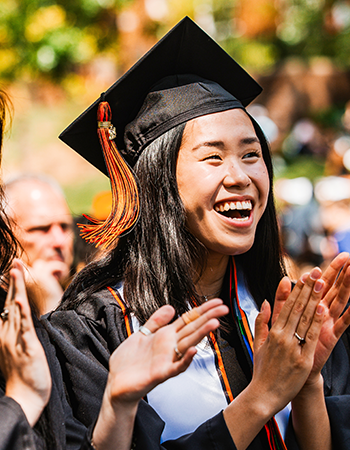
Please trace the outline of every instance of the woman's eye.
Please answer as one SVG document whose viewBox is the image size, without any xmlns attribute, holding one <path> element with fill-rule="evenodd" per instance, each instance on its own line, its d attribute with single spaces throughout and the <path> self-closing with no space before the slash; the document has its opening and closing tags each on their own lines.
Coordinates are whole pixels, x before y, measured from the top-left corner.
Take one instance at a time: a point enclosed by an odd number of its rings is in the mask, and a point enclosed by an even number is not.
<svg viewBox="0 0 350 450">
<path fill-rule="evenodd" d="M 260 158 L 261 156 L 261 152 L 259 151 L 252 151 L 247 153 L 246 153 L 243 158 L 247 159 L 248 158 Z"/>
<path fill-rule="evenodd" d="M 223 159 L 219 156 L 221 155 L 214 154 L 212 155 L 210 155 L 206 157 L 203 159 L 204 161 L 207 160 L 219 160 Z"/>
</svg>

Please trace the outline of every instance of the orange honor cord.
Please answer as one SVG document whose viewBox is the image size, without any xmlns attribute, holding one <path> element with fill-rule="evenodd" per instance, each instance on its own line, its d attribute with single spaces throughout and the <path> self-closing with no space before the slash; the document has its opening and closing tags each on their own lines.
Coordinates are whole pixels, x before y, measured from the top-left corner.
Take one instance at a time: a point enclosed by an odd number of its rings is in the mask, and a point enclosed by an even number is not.
<svg viewBox="0 0 350 450">
<path fill-rule="evenodd" d="M 112 209 L 107 219 L 104 221 L 85 216 L 91 223 L 89 224 L 79 224 L 82 237 L 90 243 L 94 243 L 96 247 L 102 245 L 102 248 L 106 248 L 115 242 L 118 237 L 126 231 L 132 228 L 136 222 L 139 214 L 139 197 L 136 181 L 131 170 L 119 152 L 113 139 L 116 137 L 115 129 L 111 123 L 111 109 L 107 101 L 102 101 L 99 103 L 97 116 L 98 124 L 98 135 L 103 151 L 104 157 L 110 180 L 112 196 Z"/>
<path fill-rule="evenodd" d="M 130 322 L 128 313 L 126 312 L 126 308 L 124 303 L 119 296 L 111 287 L 107 286 L 107 288 L 114 298 L 120 307 L 122 311 L 124 318 L 125 325 L 127 334 L 127 337 L 130 337 L 132 333 L 132 330 Z"/>
<path fill-rule="evenodd" d="M 219 372 L 220 372 L 225 389 L 225 393 L 228 398 L 229 402 L 232 402 L 234 398 L 231 389 L 226 372 L 224 366 L 221 354 L 218 343 L 217 342 L 213 332 L 210 332 L 210 338 L 214 348 L 216 355 L 218 364 Z"/>
</svg>

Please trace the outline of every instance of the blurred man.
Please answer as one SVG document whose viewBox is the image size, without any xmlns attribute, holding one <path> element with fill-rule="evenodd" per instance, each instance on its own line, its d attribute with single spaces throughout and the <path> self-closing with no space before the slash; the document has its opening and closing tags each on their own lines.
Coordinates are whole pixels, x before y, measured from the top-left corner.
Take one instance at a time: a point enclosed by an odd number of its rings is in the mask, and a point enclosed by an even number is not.
<svg viewBox="0 0 350 450">
<path fill-rule="evenodd" d="M 42 176 L 22 175 L 8 182 L 5 186 L 5 191 L 8 203 L 6 213 L 14 221 L 16 235 L 24 251 L 22 258 L 28 269 L 27 277 L 28 293 L 32 301 L 36 306 L 40 315 L 52 310 L 58 305 L 69 277 L 73 259 L 73 220 L 62 191 L 55 181 Z"/>
</svg>

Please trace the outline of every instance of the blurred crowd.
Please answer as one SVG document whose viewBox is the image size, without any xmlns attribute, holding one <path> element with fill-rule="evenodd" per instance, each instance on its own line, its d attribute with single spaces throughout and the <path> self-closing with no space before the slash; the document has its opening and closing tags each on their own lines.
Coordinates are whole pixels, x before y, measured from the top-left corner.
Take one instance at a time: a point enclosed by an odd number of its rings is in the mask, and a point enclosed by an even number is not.
<svg viewBox="0 0 350 450">
<path fill-rule="evenodd" d="M 311 172 L 310 177 L 302 176 L 294 178 L 278 177 L 278 169 L 275 186 L 275 193 L 279 214 L 280 226 L 287 263 L 291 277 L 295 279 L 304 271 L 315 265 L 326 266 L 339 252 L 350 251 L 350 103 L 348 103 L 341 119 L 341 125 L 338 131 L 327 132 L 320 126 L 309 118 L 300 119 L 295 123 L 290 132 L 283 141 L 281 153 L 283 157 L 282 161 L 289 160 L 294 161 L 305 155 L 311 157 L 317 165 L 320 161 L 324 164 L 323 176 L 315 176 Z M 250 112 L 260 124 L 269 140 L 272 144 L 278 137 L 278 127 L 269 116 L 267 109 L 260 105 L 254 105 L 250 107 Z M 280 163 L 281 157 L 276 157 L 277 170 Z"/>
</svg>

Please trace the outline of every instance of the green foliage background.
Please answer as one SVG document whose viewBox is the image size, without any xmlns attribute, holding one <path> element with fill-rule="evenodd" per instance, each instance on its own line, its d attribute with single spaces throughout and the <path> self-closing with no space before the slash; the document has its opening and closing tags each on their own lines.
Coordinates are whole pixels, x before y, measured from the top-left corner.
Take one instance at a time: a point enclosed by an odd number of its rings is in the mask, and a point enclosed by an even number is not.
<svg viewBox="0 0 350 450">
<path fill-rule="evenodd" d="M 0 78 L 7 80 L 44 75 L 58 82 L 67 75 L 102 52 L 118 52 L 118 30 L 117 19 L 121 11 L 136 1 L 130 0 L 2 0 L 0 4 Z M 350 62 L 350 6 L 348 1 L 320 0 L 299 0 L 261 1 L 255 4 L 255 13 L 264 21 L 274 21 L 274 27 L 263 27 L 253 36 L 246 34 L 242 28 L 242 21 L 237 20 L 236 14 L 244 0 L 214 0 L 172 1 L 168 0 L 169 15 L 160 22 L 149 19 L 144 26 L 146 32 L 156 37 L 168 30 L 172 24 L 185 14 L 192 16 L 210 14 L 215 22 L 217 38 L 227 50 L 232 54 L 244 65 L 254 69 L 267 70 L 288 56 L 297 55 L 306 58 L 317 56 L 329 56 L 342 67 L 348 67 Z"/>
<path fill-rule="evenodd" d="M 45 75 L 56 81 L 61 79 L 72 70 L 76 70 L 78 66 L 90 60 L 98 53 L 112 49 L 116 46 L 116 14 L 119 8 L 128 3 L 128 0 L 75 0 L 61 1 L 39 0 L 1 0 L 0 5 L 0 73 L 2 79 L 12 80 L 21 77 L 34 77 L 40 75 Z"/>
</svg>

